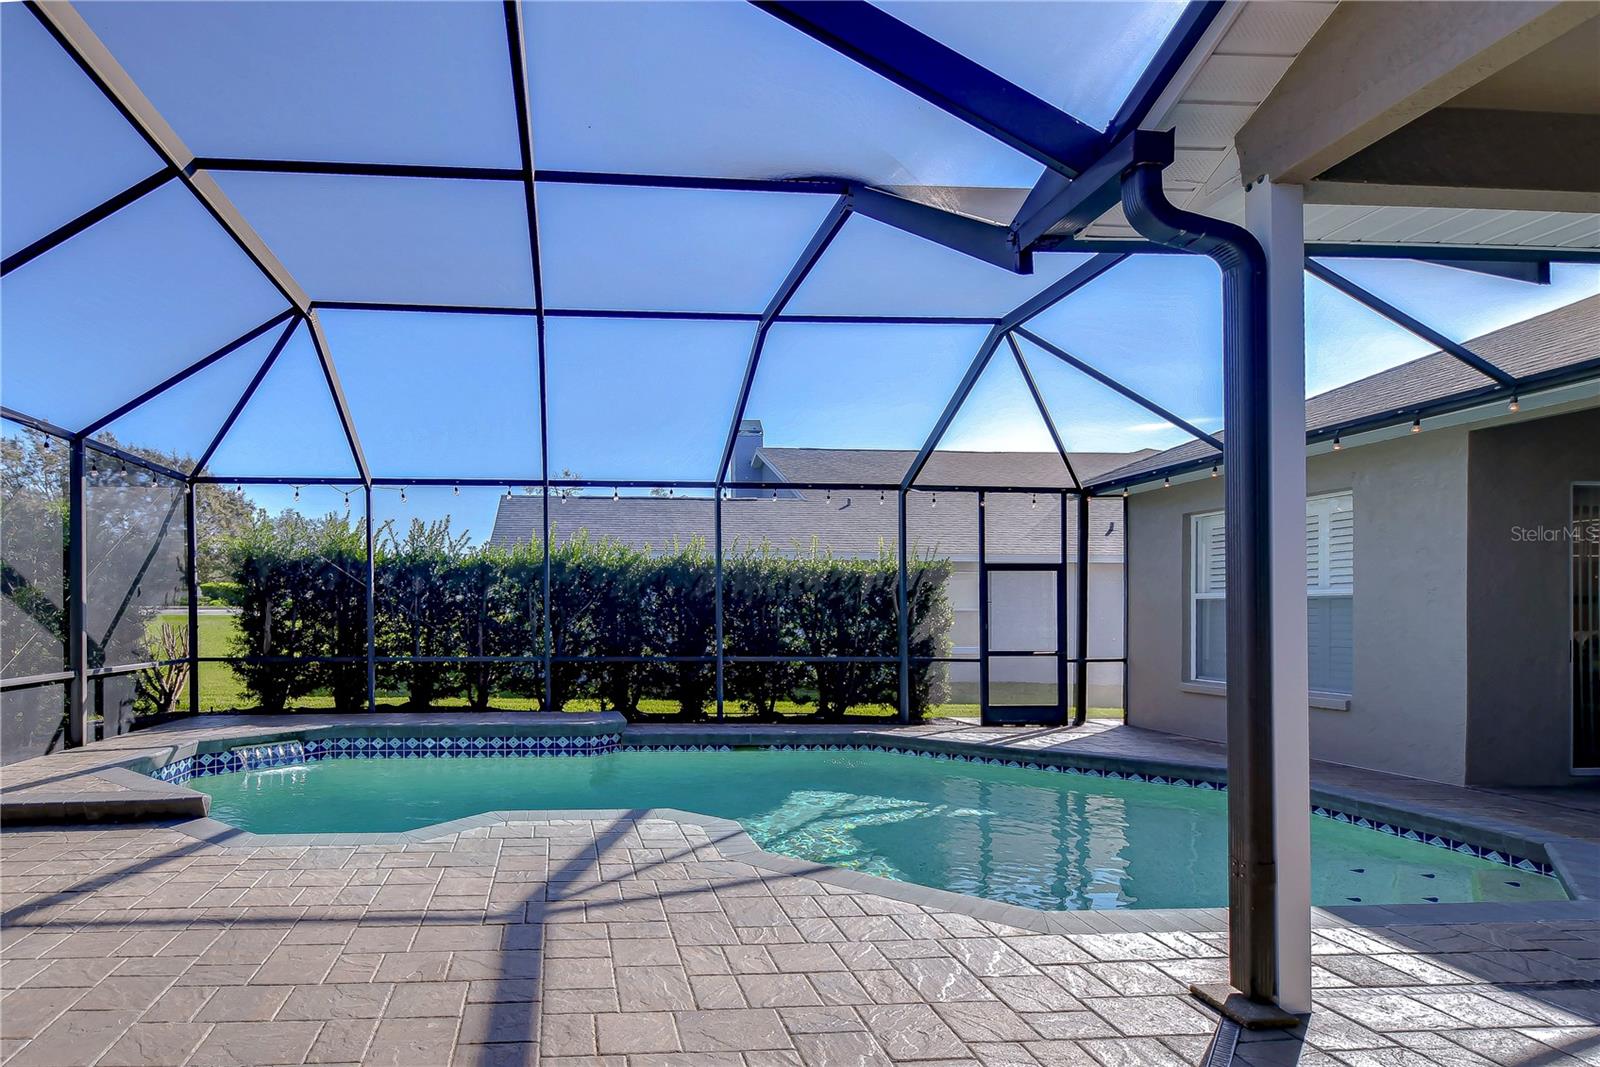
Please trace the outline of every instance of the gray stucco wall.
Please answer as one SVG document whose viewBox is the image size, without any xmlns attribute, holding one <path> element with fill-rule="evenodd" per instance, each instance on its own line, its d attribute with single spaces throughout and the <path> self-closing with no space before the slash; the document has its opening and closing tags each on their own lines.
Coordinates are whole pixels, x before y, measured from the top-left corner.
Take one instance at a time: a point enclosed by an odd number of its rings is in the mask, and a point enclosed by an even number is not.
<svg viewBox="0 0 1600 1067">
<path fill-rule="evenodd" d="M 1600 410 L 1592 410 L 1476 431 L 1469 436 L 1468 650 L 1470 659 L 1466 778 L 1472 783 L 1565 784 L 1575 780 L 1570 772 L 1570 545 L 1564 540 L 1540 540 L 1522 530 L 1560 531 L 1571 522 L 1570 495 L 1573 481 L 1600 481 Z"/>
<path fill-rule="evenodd" d="M 1467 664 L 1466 604 L 1467 536 L 1467 431 L 1443 429 L 1309 458 L 1308 494 L 1352 490 L 1355 518 L 1354 683 L 1347 710 L 1309 709 L 1313 757 L 1454 783 L 1465 779 Z M 1129 720 L 1133 725 L 1218 740 L 1224 735 L 1224 696 L 1187 683 L 1187 516 L 1221 507 L 1222 479 L 1206 479 L 1137 493 L 1129 500 Z"/>
</svg>

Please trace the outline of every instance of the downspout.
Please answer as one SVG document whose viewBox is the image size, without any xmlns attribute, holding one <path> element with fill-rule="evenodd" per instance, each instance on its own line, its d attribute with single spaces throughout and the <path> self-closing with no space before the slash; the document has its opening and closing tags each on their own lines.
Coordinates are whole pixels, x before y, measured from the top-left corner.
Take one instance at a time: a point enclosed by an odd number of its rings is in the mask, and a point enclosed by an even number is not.
<svg viewBox="0 0 1600 1067">
<path fill-rule="evenodd" d="M 1228 765 L 1230 974 L 1232 986 L 1255 1004 L 1275 1004 L 1278 950 L 1272 687 L 1273 624 L 1270 595 L 1269 339 L 1266 258 L 1258 241 L 1242 227 L 1178 209 L 1165 198 L 1160 166 L 1137 165 L 1122 176 L 1122 201 L 1127 218 L 1138 233 L 1158 244 L 1211 257 L 1223 273 L 1226 490 L 1227 760 Z"/>
</svg>

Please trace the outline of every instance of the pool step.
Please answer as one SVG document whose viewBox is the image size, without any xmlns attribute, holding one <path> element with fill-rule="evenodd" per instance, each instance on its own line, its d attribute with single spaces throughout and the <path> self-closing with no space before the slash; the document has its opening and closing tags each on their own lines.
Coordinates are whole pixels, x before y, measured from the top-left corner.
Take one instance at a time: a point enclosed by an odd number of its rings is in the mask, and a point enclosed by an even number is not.
<svg viewBox="0 0 1600 1067">
<path fill-rule="evenodd" d="M 299 741 L 286 741 L 269 744 L 236 747 L 231 750 L 231 754 L 238 757 L 241 770 L 248 771 L 303 764 L 307 761 L 303 744 Z"/>
</svg>

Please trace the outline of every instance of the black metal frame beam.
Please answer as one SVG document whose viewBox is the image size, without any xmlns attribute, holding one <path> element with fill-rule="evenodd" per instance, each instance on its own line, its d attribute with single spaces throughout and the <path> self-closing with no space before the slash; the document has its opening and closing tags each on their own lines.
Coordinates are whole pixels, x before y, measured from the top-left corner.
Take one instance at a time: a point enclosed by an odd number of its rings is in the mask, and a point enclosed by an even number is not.
<svg viewBox="0 0 1600 1067">
<path fill-rule="evenodd" d="M 196 169 L 232 172 L 482 181 L 523 182 L 523 169 L 460 166 L 378 163 L 359 161 L 320 161 L 218 157 L 195 157 Z M 845 179 L 755 179 L 702 176 L 541 169 L 535 172 L 536 181 L 545 184 L 598 185 L 741 192 L 784 192 L 802 194 L 840 195 L 848 190 Z"/>
<path fill-rule="evenodd" d="M 195 167 L 195 156 L 68 0 L 25 0 L 27 8 L 168 167 L 244 254 L 294 309 L 307 318 L 328 385 L 363 481 L 370 477 L 338 378 L 307 294 L 209 174 Z"/>
<path fill-rule="evenodd" d="M 0 264 L 0 277 L 3 277 L 140 199 L 164 185 L 178 175 L 172 168 L 163 168 L 8 256 Z"/>
<path fill-rule="evenodd" d="M 1057 240 L 1069 240 L 1114 207 L 1119 202 L 1121 176 L 1139 164 L 1171 165 L 1175 154 L 1175 134 L 1171 131 L 1147 131 L 1134 129 L 1119 138 L 1087 169 L 1046 198 L 1036 198 L 1032 191 L 1011 226 L 1010 241 L 1020 249 L 1027 250 L 1048 233 Z M 1049 174 L 1034 189 L 1057 184 L 1054 174 Z"/>
<path fill-rule="evenodd" d="M 293 309 L 287 309 L 225 345 L 91 423 L 79 432 L 85 436 L 91 436 L 144 404 L 243 347 L 285 321 L 298 315 Z"/>
<path fill-rule="evenodd" d="M 849 199 L 842 196 L 832 207 L 774 294 L 762 314 L 751 346 L 717 472 L 714 500 L 714 562 L 716 669 L 715 693 L 718 719 L 723 718 L 725 701 L 724 594 L 724 558 L 722 532 L 722 506 L 723 490 L 767 335 L 776 318 L 793 297 L 850 217 L 851 211 Z"/>
<path fill-rule="evenodd" d="M 849 198 L 841 198 L 828 213 L 774 294 L 761 316 L 741 380 L 740 389 L 721 455 L 717 478 L 719 486 L 726 480 L 740 426 L 745 414 L 767 335 L 783 309 L 788 304 L 850 217 L 852 210 Z"/>
<path fill-rule="evenodd" d="M 549 503 L 551 483 L 549 466 L 546 322 L 538 224 L 535 156 L 521 0 L 502 0 L 519 145 L 519 175 L 523 189 L 535 314 L 535 353 L 537 364 L 538 407 L 542 493 L 542 520 L 541 543 L 547 543 L 550 535 Z M 542 653 L 543 707 L 548 710 L 552 701 L 553 624 L 551 602 L 551 554 L 546 550 L 543 554 L 541 596 L 543 606 Z"/>
<path fill-rule="evenodd" d="M 527 307 L 334 300 L 326 301 L 313 301 L 313 308 L 319 310 L 530 317 L 537 317 L 542 309 Z M 545 318 L 614 319 L 732 322 L 762 322 L 763 312 L 727 312 L 626 309 L 542 308 Z M 907 325 L 949 326 L 954 325 L 993 325 L 1000 320 L 994 316 L 922 316 L 912 315 L 780 314 L 773 321 L 783 323 L 810 324 Z"/>
<path fill-rule="evenodd" d="M 1013 232 L 1005 227 L 945 210 L 866 186 L 852 186 L 847 198 L 852 211 L 1014 273 L 1028 274 L 1032 272 L 1031 253 L 1017 244 Z"/>
<path fill-rule="evenodd" d="M 278 358 L 302 320 L 296 314 L 261 363 L 257 371 L 197 461 L 191 481 L 202 481 L 201 475 L 233 426 Z"/>
<path fill-rule="evenodd" d="M 25 0 L 30 11 L 188 189 L 243 252 L 291 304 L 303 313 L 309 310 L 309 297 L 210 176 L 194 168 L 195 157 L 68 0 Z"/>
<path fill-rule="evenodd" d="M 1013 310 L 991 329 L 954 393 L 900 483 L 903 489 L 911 488 L 982 373 L 1004 335 L 1089 283 L 1121 262 L 1125 256 L 1114 253 L 1100 253 Z"/>
<path fill-rule="evenodd" d="M 1049 168 L 1074 177 L 1099 155 L 1102 133 L 1017 86 L 978 63 L 862 0 L 788 0 L 752 0 L 760 9 L 970 125 Z"/>
<path fill-rule="evenodd" d="M 1187 5 L 1107 127 L 1104 143 L 1112 145 L 1140 127 L 1180 69 L 1194 51 L 1224 5 L 1220 0 L 1194 0 Z M 1046 221 L 1053 210 L 1058 222 L 1088 211 L 1086 188 L 1074 196 L 1081 198 L 1075 205 L 1071 199 L 1060 203 L 1068 188 L 1079 183 L 1054 170 L 1047 170 L 1029 192 L 1012 223 L 1013 230 L 1027 229 L 1030 235 L 1019 241 L 1025 248 L 1054 224 Z M 1073 225 L 1066 237 L 1076 233 L 1083 225 Z"/>
<path fill-rule="evenodd" d="M 1012 352 L 1015 361 L 1031 396 L 1064 465 L 1076 491 L 1081 491 L 1082 485 L 1071 463 L 1067 449 L 1033 376 L 1030 368 L 1012 332 L 1007 332 L 1005 338 Z"/>
<path fill-rule="evenodd" d="M 1453 339 L 1447 337 L 1323 264 L 1308 256 L 1305 261 L 1305 271 L 1416 336 L 1425 340 L 1482 374 L 1508 388 L 1516 383 L 1514 377 Z"/>
<path fill-rule="evenodd" d="M 311 309 L 304 317 L 317 358 L 337 411 L 343 431 L 362 482 L 370 485 L 371 477 L 370 470 L 334 364 L 330 353 L 328 344 L 316 311 Z"/>
<path fill-rule="evenodd" d="M 1221 442 L 1216 438 L 1130 388 L 1069 353 L 1060 347 L 1019 325 L 1015 332 L 1043 350 L 1087 376 L 1130 400 L 1199 440 L 1221 450 Z"/>
</svg>

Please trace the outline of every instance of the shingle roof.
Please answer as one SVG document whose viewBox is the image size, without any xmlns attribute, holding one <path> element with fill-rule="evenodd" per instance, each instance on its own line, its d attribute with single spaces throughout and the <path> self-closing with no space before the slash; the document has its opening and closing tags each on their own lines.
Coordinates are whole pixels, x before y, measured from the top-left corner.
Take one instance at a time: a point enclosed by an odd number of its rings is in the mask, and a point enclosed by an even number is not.
<svg viewBox="0 0 1600 1067">
<path fill-rule="evenodd" d="M 1057 452 L 935 451 L 917 480 L 927 485 L 1020 486 L 1071 487 L 1071 482 Z M 828 482 L 899 483 L 917 454 L 911 450 L 762 447 L 756 455 L 784 480 L 796 482 Z M 1136 452 L 1075 452 L 1067 454 L 1078 477 L 1087 480 L 1128 463 L 1131 458 L 1154 455 L 1156 450 L 1147 449 Z"/>
<path fill-rule="evenodd" d="M 877 492 L 835 492 L 830 498 L 794 499 L 742 498 L 723 501 L 724 546 L 752 546 L 764 541 L 784 552 L 808 548 L 814 537 L 818 545 L 842 556 L 876 556 L 881 547 L 892 547 L 896 534 L 895 496 L 889 492 L 881 504 Z M 586 529 L 591 536 L 607 536 L 638 547 L 664 548 L 700 537 L 709 543 L 714 533 L 714 504 L 710 498 L 687 498 L 579 496 L 551 502 L 550 510 L 558 541 Z M 996 492 L 987 496 L 989 558 L 1013 556 L 1059 556 L 1061 541 L 1058 497 Z M 908 542 L 917 550 L 953 558 L 977 558 L 976 500 L 972 494 L 909 494 L 908 499 Z M 502 497 L 489 543 L 502 546 L 533 541 L 539 530 L 542 501 L 538 496 Z M 1091 500 L 1090 559 L 1108 562 L 1122 559 L 1121 501 Z M 1067 508 L 1068 559 L 1076 550 L 1076 511 L 1070 501 Z"/>
<path fill-rule="evenodd" d="M 1309 398 L 1305 406 L 1308 433 L 1340 426 L 1356 420 L 1468 393 L 1494 382 L 1445 352 L 1436 352 Z M 1600 295 L 1579 301 L 1465 342 L 1466 347 L 1518 379 L 1600 358 Z M 1194 440 L 1107 471 L 1094 479 L 1101 484 L 1153 475 L 1183 464 L 1217 457 L 1216 449 Z"/>
</svg>

